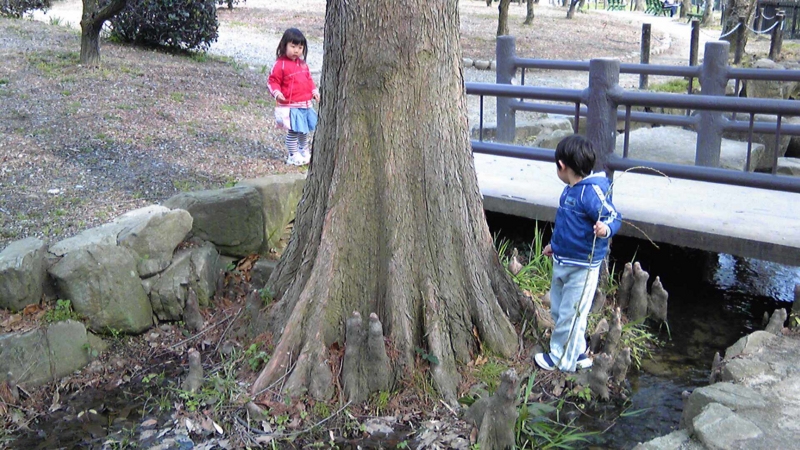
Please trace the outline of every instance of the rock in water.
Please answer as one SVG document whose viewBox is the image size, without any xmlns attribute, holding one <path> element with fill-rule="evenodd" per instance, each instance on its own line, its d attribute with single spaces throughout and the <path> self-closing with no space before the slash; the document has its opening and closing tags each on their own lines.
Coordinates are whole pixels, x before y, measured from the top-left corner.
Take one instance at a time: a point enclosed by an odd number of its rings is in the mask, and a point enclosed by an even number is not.
<svg viewBox="0 0 800 450">
<path fill-rule="evenodd" d="M 627 346 L 616 356 L 611 372 L 611 377 L 617 385 L 623 383 L 626 378 L 628 370 L 632 361 L 631 358 L 631 349 Z"/>
<path fill-rule="evenodd" d="M 649 273 L 641 268 L 641 265 L 636 261 L 633 266 L 633 286 L 631 290 L 630 299 L 627 316 L 632 321 L 642 321 L 647 315 L 648 298 L 647 289 L 647 282 L 649 278 Z"/>
<path fill-rule="evenodd" d="M 633 285 L 633 271 L 631 263 L 626 263 L 624 267 L 618 291 L 617 300 L 619 307 L 623 309 L 627 308 L 629 304 L 631 292 Z"/>
<path fill-rule="evenodd" d="M 787 313 L 785 309 L 779 309 L 774 311 L 765 329 L 768 332 L 777 335 L 782 335 L 783 326 L 787 318 Z"/>
<path fill-rule="evenodd" d="M 612 358 L 603 352 L 594 358 L 593 365 L 590 373 L 589 374 L 589 387 L 595 395 L 606 401 L 609 399 L 609 391 L 608 386 L 609 374 L 609 370 L 612 363 Z"/>
<path fill-rule="evenodd" d="M 597 324 L 595 328 L 590 337 L 590 343 L 589 347 L 591 352 L 596 354 L 600 352 L 602 340 L 604 335 L 609 331 L 609 325 L 607 320 L 603 317 Z"/>
<path fill-rule="evenodd" d="M 651 292 L 648 298 L 648 317 L 664 322 L 667 322 L 668 292 L 663 287 L 658 276 L 657 275 L 651 288 Z"/>
<path fill-rule="evenodd" d="M 603 353 L 607 354 L 612 360 L 615 358 L 618 351 L 618 347 L 621 337 L 622 332 L 621 313 L 620 308 L 616 308 L 613 314 L 612 323 L 606 337 L 605 343 L 603 347 Z"/>
<path fill-rule="evenodd" d="M 515 404 L 518 387 L 518 379 L 514 369 L 510 369 L 501 375 L 500 385 L 492 397 L 478 399 L 468 410 L 464 417 L 466 421 L 474 425 L 478 430 L 477 442 L 481 449 L 502 450 L 513 449 L 515 444 L 515 436 L 514 429 L 518 413 Z"/>
</svg>

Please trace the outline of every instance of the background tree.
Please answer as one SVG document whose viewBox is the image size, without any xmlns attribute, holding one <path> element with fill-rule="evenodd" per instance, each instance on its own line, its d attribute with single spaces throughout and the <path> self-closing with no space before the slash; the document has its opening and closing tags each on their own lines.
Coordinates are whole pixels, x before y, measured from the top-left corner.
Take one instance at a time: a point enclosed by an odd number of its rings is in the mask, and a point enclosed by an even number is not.
<svg viewBox="0 0 800 450">
<path fill-rule="evenodd" d="M 703 26 L 707 26 L 711 25 L 713 14 L 713 0 L 706 0 L 703 6 L 703 13 L 700 25 Z"/>
<path fill-rule="evenodd" d="M 575 11 L 577 7 L 580 2 L 580 0 L 571 0 L 569 4 L 569 6 L 566 17 L 568 19 L 572 19 L 574 16 Z"/>
<path fill-rule="evenodd" d="M 277 340 L 274 354 L 253 385 L 254 394 L 281 378 L 287 393 L 308 392 L 313 398 L 330 398 L 336 375 L 329 364 L 333 343 L 344 344 L 346 318 L 355 310 L 365 317 L 374 312 L 378 315 L 391 351 L 392 381 L 402 380 L 420 369 L 416 355 L 425 354 L 434 384 L 443 398 L 454 403 L 459 379 L 458 366 L 469 362 L 481 348 L 506 357 L 514 355 L 518 348 L 516 332 L 509 319 L 520 320 L 525 301 L 500 264 L 485 219 L 470 146 L 459 36 L 458 0 L 406 0 L 400 9 L 394 0 L 328 0 L 326 13 L 319 127 L 314 141 L 313 156 L 290 242 L 268 283 L 278 300 L 262 317 Z"/>
<path fill-rule="evenodd" d="M 102 0 L 83 0 L 83 9 L 81 23 L 81 42 L 80 63 L 86 65 L 96 65 L 100 63 L 99 42 L 99 34 L 105 21 L 107 21 L 124 8 L 126 4 L 126 0 L 111 0 L 106 3 Z"/>
<path fill-rule="evenodd" d="M 533 0 L 527 0 L 526 5 L 526 17 L 523 23 L 524 25 L 528 25 L 532 24 L 535 17 L 534 9 L 534 5 L 535 1 Z"/>
<path fill-rule="evenodd" d="M 726 0 L 724 17 L 723 20 L 722 35 L 727 34 L 737 26 L 739 17 L 745 17 L 745 24 L 751 24 L 754 11 L 755 10 L 756 0 Z M 734 32 L 722 38 L 720 38 L 731 43 L 731 49 L 735 48 L 735 40 L 738 32 Z M 747 38 L 749 33 L 744 33 L 744 43 L 746 46 Z"/>
<path fill-rule="evenodd" d="M 499 12 L 498 25 L 497 32 L 497 36 L 505 35 L 509 35 L 508 20 L 508 13 L 509 7 L 511 0 L 500 0 L 498 8 Z"/>
</svg>

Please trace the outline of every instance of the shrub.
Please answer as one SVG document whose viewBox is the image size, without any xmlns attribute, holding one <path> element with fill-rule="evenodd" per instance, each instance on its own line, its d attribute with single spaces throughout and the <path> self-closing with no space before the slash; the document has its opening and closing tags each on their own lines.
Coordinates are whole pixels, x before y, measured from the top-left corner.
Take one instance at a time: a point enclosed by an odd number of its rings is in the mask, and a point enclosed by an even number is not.
<svg viewBox="0 0 800 450">
<path fill-rule="evenodd" d="M 141 45 L 163 47 L 186 50 L 195 49 L 206 50 L 218 37 L 218 22 L 216 12 L 215 0 L 128 0 L 125 8 L 110 21 L 112 38 Z"/>
<path fill-rule="evenodd" d="M 51 0 L 0 0 L 0 15 L 15 18 L 21 18 L 25 13 L 36 10 L 47 10 L 51 5 Z"/>
</svg>

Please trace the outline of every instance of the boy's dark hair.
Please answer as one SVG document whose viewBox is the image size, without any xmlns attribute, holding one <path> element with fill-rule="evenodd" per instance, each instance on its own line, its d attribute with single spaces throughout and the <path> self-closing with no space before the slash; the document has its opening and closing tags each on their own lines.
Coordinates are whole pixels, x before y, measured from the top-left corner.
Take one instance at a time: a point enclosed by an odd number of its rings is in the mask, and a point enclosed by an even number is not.
<svg viewBox="0 0 800 450">
<path fill-rule="evenodd" d="M 572 169 L 579 177 L 585 177 L 591 174 L 595 164 L 596 156 L 594 148 L 591 142 L 586 138 L 577 134 L 573 134 L 562 139 L 557 145 L 555 152 L 556 165 L 560 161 L 566 166 Z"/>
<path fill-rule="evenodd" d="M 308 47 L 306 38 L 300 30 L 296 28 L 288 28 L 284 33 L 278 46 L 276 52 L 276 57 L 278 58 L 286 54 L 286 49 L 289 43 L 297 44 L 303 46 L 303 60 L 307 59 Z"/>
</svg>

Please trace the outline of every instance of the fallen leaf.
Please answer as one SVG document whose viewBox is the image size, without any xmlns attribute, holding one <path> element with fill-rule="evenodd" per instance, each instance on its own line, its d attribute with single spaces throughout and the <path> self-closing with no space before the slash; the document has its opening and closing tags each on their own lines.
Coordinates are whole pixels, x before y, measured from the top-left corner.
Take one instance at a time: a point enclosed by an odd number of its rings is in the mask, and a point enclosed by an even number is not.
<svg viewBox="0 0 800 450">
<path fill-rule="evenodd" d="M 32 315 L 37 313 L 43 310 L 43 308 L 38 304 L 32 304 L 25 307 L 22 312 L 23 315 Z"/>
<path fill-rule="evenodd" d="M 8 328 L 17 323 L 21 321 L 21 316 L 18 314 L 14 314 L 10 316 L 0 324 L 3 328 Z"/>
</svg>

